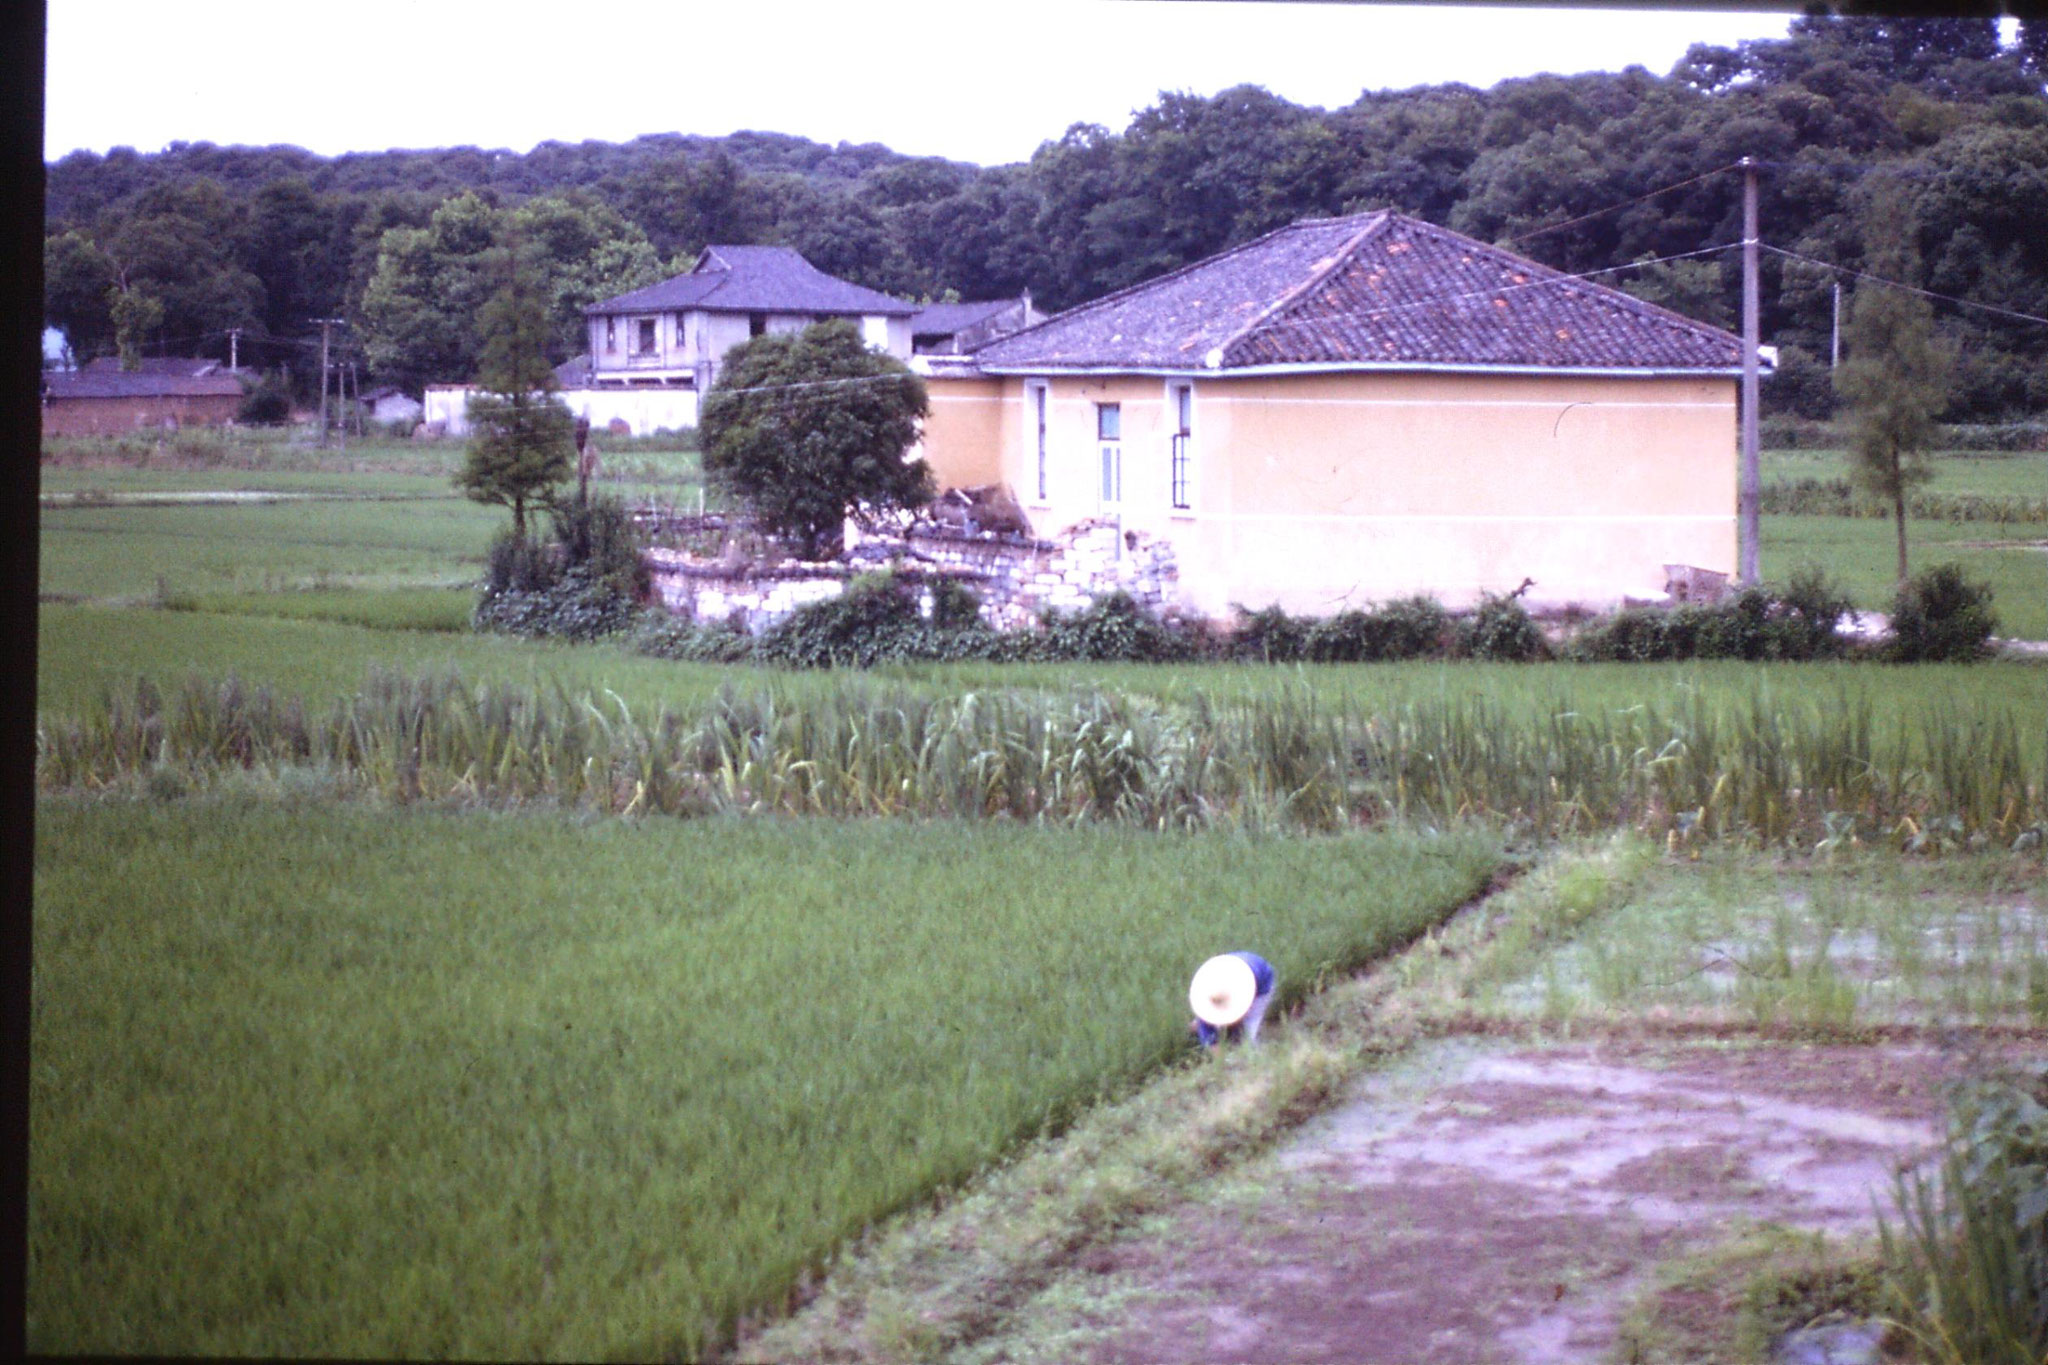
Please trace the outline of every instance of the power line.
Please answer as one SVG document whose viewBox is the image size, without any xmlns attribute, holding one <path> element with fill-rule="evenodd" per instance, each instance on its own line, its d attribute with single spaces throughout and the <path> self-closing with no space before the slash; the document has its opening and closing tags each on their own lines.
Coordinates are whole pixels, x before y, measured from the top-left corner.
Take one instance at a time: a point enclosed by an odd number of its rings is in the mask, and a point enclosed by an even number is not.
<svg viewBox="0 0 2048 1365">
<path fill-rule="evenodd" d="M 1731 163 L 1684 180 L 1567 220 L 1504 239 L 1505 243 L 1514 243 L 1572 226 L 1678 189 L 1684 188 L 1738 167 L 1738 163 Z"/>
<path fill-rule="evenodd" d="M 2048 325 L 2048 317 L 2037 316 L 1932 291 L 1777 247 L 1768 243 L 1758 242 L 1762 248 L 1784 257 L 1838 272 L 1856 278 L 1944 302 L 1976 309 L 2027 322 Z"/>
</svg>

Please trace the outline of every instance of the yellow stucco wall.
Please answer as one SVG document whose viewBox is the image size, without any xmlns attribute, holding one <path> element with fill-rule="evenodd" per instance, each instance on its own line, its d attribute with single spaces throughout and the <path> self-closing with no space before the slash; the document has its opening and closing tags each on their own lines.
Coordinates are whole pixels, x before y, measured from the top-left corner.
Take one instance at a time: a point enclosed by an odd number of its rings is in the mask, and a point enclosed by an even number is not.
<svg viewBox="0 0 2048 1365">
<path fill-rule="evenodd" d="M 1037 496 L 1036 435 L 1026 379 L 932 379 L 926 451 L 942 488 L 1005 481 L 1042 535 L 1089 517 L 1117 516 L 1127 528 L 1173 539 L 1187 606 L 1220 617 L 1236 603 L 1320 614 L 1414 592 L 1431 592 L 1454 606 L 1535 578 L 1532 602 L 1601 604 L 1660 591 L 1667 562 L 1734 570 L 1736 386 L 1732 379 L 1391 374 L 1218 377 L 1054 376 L 1047 380 L 1046 496 Z M 1192 508 L 1169 507 L 1169 384 L 1192 382 Z M 1121 406 L 1122 503 L 1103 502 L 1097 404 Z"/>
</svg>

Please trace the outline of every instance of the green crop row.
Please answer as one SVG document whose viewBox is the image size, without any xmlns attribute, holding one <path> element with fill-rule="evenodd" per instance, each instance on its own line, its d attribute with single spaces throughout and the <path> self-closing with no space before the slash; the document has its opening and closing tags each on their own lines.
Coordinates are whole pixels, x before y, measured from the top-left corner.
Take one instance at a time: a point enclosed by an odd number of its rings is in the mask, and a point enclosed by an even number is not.
<svg viewBox="0 0 2048 1365">
<path fill-rule="evenodd" d="M 322 707 L 239 683 L 192 680 L 166 693 L 145 681 L 38 729 L 38 781 L 45 791 L 96 790 L 150 782 L 203 787 L 225 772 L 318 773 L 336 788 L 398 801 L 555 802 L 611 813 L 954 817 L 1064 823 L 1098 820 L 1157 828 L 1337 829 L 1389 819 L 1501 818 L 1560 835 L 1621 825 L 1679 839 L 1739 836 L 1771 842 L 1837 836 L 1843 824 L 1904 842 L 2038 839 L 2048 804 L 2038 713 L 1957 696 L 1881 721 L 1874 688 L 1773 687 L 1760 679 L 1722 689 L 1693 688 L 1625 707 L 1583 708 L 1537 687 L 1451 692 L 1384 705 L 1346 703 L 1285 681 L 1230 700 L 1198 692 L 1165 702 L 1093 689 L 943 693 L 857 678 L 826 686 L 725 689 L 707 705 L 635 707 L 619 695 L 573 695 L 564 687 L 469 686 L 452 674 L 378 675 L 356 696 Z"/>
</svg>

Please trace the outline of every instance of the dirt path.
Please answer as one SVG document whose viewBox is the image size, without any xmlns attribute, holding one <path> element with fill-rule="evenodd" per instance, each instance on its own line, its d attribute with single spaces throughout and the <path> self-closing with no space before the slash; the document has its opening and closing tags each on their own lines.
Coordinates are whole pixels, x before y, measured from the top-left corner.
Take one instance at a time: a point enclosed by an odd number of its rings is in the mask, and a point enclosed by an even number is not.
<svg viewBox="0 0 2048 1365">
<path fill-rule="evenodd" d="M 1399 1362 L 1563 1362 L 1607 1359 L 1625 1307 L 1648 1286 L 1657 1264 L 1762 1222 L 1837 1233 L 1868 1231 L 1897 1171 L 1930 1150 L 1952 1060 L 1928 1049 L 1658 1044 L 1553 1047 L 1449 1041 L 1422 1048 L 1396 1070 L 1371 1077 L 1352 1096 L 1206 1198 L 1088 1255 L 1076 1275 L 1027 1312 L 1033 1341 L 1065 1340 L 1092 1361 Z"/>
</svg>

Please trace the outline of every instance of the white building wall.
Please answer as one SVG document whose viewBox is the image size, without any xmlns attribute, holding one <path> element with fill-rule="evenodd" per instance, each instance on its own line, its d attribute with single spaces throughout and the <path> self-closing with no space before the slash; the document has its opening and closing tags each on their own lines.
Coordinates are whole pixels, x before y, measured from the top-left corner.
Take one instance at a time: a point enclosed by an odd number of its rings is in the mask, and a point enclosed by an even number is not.
<svg viewBox="0 0 2048 1365">
<path fill-rule="evenodd" d="M 604 429 L 615 419 L 625 420 L 634 436 L 644 436 L 658 431 L 694 428 L 698 420 L 698 395 L 694 389 L 674 388 L 620 389 L 619 388 L 563 390 L 558 395 L 576 415 L 588 419 L 593 429 Z"/>
<path fill-rule="evenodd" d="M 555 394 L 576 416 L 588 418 L 593 428 L 604 429 L 614 418 L 626 421 L 634 436 L 696 427 L 698 419 L 698 394 L 690 388 L 649 388 L 641 389 L 610 388 L 561 390 Z M 453 437 L 469 436 L 468 403 L 475 390 L 474 386 L 440 385 L 426 387 L 423 421 L 442 423 L 446 435 Z"/>
</svg>

